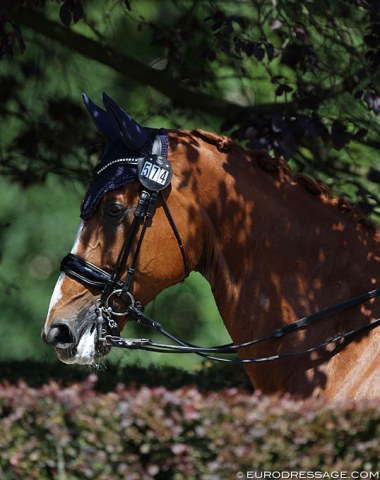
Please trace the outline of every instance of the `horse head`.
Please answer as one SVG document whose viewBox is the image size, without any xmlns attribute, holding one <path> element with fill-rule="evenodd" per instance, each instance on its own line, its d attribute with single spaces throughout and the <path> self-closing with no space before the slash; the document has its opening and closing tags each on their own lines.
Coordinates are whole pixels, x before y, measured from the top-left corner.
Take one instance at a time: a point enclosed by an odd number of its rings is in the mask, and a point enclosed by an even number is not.
<svg viewBox="0 0 380 480">
<path fill-rule="evenodd" d="M 60 275 L 52 296 L 46 321 L 42 333 L 43 340 L 55 349 L 60 360 L 67 363 L 92 364 L 110 351 L 101 338 L 113 329 L 122 330 L 128 320 L 128 308 L 131 304 L 144 305 L 155 298 L 157 294 L 165 288 L 180 281 L 197 263 L 196 256 L 185 257 L 185 247 L 198 242 L 199 230 L 189 228 L 189 201 L 181 191 L 179 178 L 175 168 L 173 173 L 168 158 L 168 132 L 163 129 L 153 129 L 140 126 L 107 95 L 103 95 L 104 109 L 96 105 L 84 94 L 84 102 L 95 124 L 106 140 L 106 147 L 81 206 L 81 224 L 71 253 L 63 260 Z M 107 315 L 107 310 L 112 312 L 113 321 L 108 317 L 107 321 L 99 327 L 99 314 Z"/>
</svg>

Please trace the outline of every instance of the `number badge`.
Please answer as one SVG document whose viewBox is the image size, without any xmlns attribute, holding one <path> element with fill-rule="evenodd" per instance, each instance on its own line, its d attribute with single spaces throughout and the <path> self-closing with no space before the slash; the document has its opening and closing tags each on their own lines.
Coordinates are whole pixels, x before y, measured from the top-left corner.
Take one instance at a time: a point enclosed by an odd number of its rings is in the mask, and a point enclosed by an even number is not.
<svg viewBox="0 0 380 480">
<path fill-rule="evenodd" d="M 157 191 L 165 189 L 170 184 L 172 176 L 172 169 L 167 159 L 157 155 L 150 155 L 139 160 L 138 165 L 138 177 L 141 184 L 146 188 L 150 190 Z"/>
</svg>

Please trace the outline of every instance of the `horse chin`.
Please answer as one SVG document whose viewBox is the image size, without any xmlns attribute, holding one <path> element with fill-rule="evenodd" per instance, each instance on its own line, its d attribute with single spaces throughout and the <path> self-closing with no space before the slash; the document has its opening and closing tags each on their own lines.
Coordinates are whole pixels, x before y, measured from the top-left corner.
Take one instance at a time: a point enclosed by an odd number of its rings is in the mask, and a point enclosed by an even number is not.
<svg viewBox="0 0 380 480">
<path fill-rule="evenodd" d="M 60 361 L 67 364 L 92 365 L 98 364 L 100 359 L 108 354 L 110 350 L 110 346 L 106 346 L 102 343 L 97 341 L 97 333 L 95 328 L 89 328 L 83 332 L 76 345 L 68 349 L 63 350 L 56 348 L 57 355 Z"/>
</svg>

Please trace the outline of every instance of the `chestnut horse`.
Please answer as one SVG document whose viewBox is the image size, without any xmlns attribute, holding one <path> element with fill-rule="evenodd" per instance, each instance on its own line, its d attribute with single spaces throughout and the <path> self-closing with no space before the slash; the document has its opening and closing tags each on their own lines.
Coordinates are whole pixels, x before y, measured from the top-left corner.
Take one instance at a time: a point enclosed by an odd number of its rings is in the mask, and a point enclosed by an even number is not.
<svg viewBox="0 0 380 480">
<path fill-rule="evenodd" d="M 151 301 L 164 289 L 181 281 L 184 275 L 184 256 L 163 204 L 164 198 L 182 242 L 190 270 L 200 272 L 210 283 L 217 305 L 226 327 L 235 344 L 263 336 L 304 316 L 380 287 L 380 234 L 360 212 L 342 200 L 332 198 L 327 189 L 304 177 L 293 174 L 285 163 L 262 152 L 245 150 L 227 138 L 202 131 L 168 131 L 142 128 L 108 97 L 104 96 L 105 110 L 96 106 L 84 95 L 85 102 L 97 126 L 107 139 L 107 147 L 97 171 L 102 173 L 91 185 L 82 205 L 82 222 L 71 254 L 112 273 L 132 222 L 142 188 L 133 165 L 123 165 L 123 160 L 153 154 L 157 148 L 152 140 L 160 135 L 168 140 L 161 142 L 159 153 L 168 158 L 173 171 L 171 182 L 158 198 L 140 250 L 129 294 L 144 305 Z M 328 398 L 372 398 L 380 395 L 380 328 L 367 330 L 340 344 L 330 345 L 320 351 L 260 364 L 246 364 L 246 370 L 255 387 L 266 394 L 290 393 L 296 397 L 321 396 Z M 93 364 L 110 349 L 98 342 L 95 330 L 96 305 L 101 293 L 98 287 L 69 274 L 66 269 L 60 276 L 52 297 L 43 333 L 44 340 L 55 348 L 59 358 L 66 363 Z M 240 359 L 246 359 L 290 352 L 302 352 L 335 336 L 369 323 L 380 316 L 380 300 L 375 298 L 285 336 L 240 350 Z M 115 318 L 121 330 L 129 318 L 123 314 Z M 122 264 L 121 278 L 127 275 L 128 265 Z"/>
</svg>

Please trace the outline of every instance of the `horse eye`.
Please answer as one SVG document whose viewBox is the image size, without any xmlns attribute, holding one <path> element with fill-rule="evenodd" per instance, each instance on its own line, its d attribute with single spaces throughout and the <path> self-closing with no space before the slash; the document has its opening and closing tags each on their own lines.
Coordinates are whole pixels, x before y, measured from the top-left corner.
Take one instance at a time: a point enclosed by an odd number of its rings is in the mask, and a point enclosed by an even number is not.
<svg viewBox="0 0 380 480">
<path fill-rule="evenodd" d="M 120 204 L 112 204 L 108 206 L 106 210 L 106 215 L 113 218 L 119 217 L 124 213 L 126 209 L 124 205 Z"/>
</svg>

